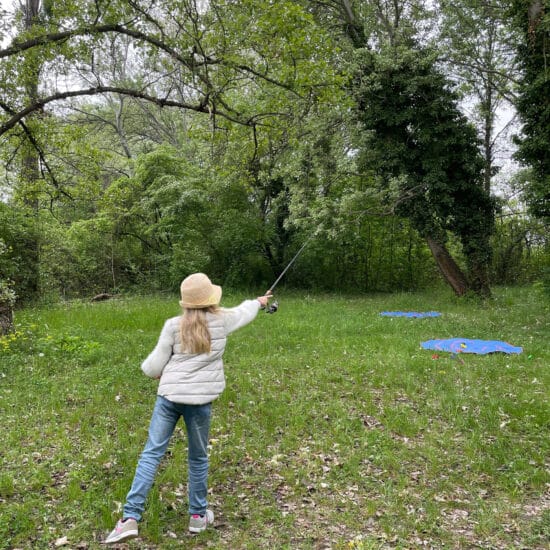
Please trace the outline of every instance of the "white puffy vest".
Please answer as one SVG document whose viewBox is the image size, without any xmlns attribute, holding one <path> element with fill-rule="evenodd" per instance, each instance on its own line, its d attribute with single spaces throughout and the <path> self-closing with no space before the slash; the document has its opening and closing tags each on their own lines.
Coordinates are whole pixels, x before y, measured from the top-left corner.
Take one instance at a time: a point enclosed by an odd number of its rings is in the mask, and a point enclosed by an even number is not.
<svg viewBox="0 0 550 550">
<path fill-rule="evenodd" d="M 223 391 L 225 387 L 224 367 L 222 358 L 225 348 L 228 334 L 247 324 L 256 317 L 259 307 L 258 300 L 246 300 L 236 308 L 224 309 L 215 314 L 207 313 L 207 321 L 211 338 L 211 352 L 201 354 L 184 353 L 181 347 L 180 328 L 181 316 L 168 319 L 164 325 L 158 342 L 155 348 L 142 364 L 142 369 L 145 374 L 154 378 L 160 376 L 158 394 L 173 402 L 198 405 L 208 403 L 216 399 Z"/>
</svg>

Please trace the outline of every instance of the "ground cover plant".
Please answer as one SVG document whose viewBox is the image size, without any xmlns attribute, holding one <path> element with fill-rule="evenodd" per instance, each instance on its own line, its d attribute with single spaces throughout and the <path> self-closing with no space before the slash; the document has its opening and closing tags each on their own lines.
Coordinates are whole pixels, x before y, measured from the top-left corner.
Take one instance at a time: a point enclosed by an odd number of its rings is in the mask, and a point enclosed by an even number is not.
<svg viewBox="0 0 550 550">
<path fill-rule="evenodd" d="M 186 446 L 183 427 L 179 427 L 158 475 L 137 540 L 117 548 L 321 549 L 444 548 L 546 548 L 550 537 L 549 368 L 550 363 L 548 301 L 539 290 L 501 288 L 486 303 L 455 299 L 445 290 L 424 293 L 354 296 L 282 294 L 276 315 L 261 314 L 254 323 L 233 335 L 226 352 L 227 389 L 214 408 L 211 436 L 210 504 L 216 514 L 216 527 L 195 537 L 187 534 L 186 497 Z M 0 340 L 0 407 L 2 422 L 0 486 L 0 548 L 98 548 L 118 517 L 145 439 L 157 383 L 140 374 L 139 363 L 154 346 L 165 318 L 178 313 L 177 296 L 123 297 L 105 303 L 74 302 L 16 312 L 17 332 Z M 521 355 L 449 355 L 420 349 L 423 339 L 459 337 L 501 339 L 525 348 Z M 419 319 L 381 317 L 382 310 L 441 311 L 442 317 Z M 244 296 L 225 293 L 224 305 L 236 305 Z"/>
</svg>

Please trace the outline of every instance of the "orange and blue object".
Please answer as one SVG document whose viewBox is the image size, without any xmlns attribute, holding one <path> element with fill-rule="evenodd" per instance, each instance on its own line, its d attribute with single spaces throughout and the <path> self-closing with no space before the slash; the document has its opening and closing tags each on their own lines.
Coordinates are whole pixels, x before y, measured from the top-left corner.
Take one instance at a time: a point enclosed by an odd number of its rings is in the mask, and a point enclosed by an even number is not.
<svg viewBox="0 0 550 550">
<path fill-rule="evenodd" d="M 523 352 L 522 347 L 514 346 L 506 342 L 495 340 L 465 339 L 464 338 L 453 338 L 449 339 L 439 339 L 429 340 L 421 343 L 421 347 L 424 349 L 450 352 L 454 354 L 461 353 L 486 354 L 498 352 L 509 354 L 518 354 Z"/>
</svg>

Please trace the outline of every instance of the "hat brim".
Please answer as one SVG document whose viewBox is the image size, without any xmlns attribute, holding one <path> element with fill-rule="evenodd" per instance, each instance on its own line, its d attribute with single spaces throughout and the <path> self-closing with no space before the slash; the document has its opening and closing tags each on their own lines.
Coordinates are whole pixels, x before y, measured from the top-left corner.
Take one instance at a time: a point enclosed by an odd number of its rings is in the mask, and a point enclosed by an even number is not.
<svg viewBox="0 0 550 550">
<path fill-rule="evenodd" d="M 221 286 L 216 285 L 212 284 L 212 292 L 210 296 L 205 300 L 199 303 L 191 303 L 180 301 L 180 306 L 190 309 L 198 309 L 216 305 L 220 304 L 222 294 L 222 290 Z"/>
</svg>

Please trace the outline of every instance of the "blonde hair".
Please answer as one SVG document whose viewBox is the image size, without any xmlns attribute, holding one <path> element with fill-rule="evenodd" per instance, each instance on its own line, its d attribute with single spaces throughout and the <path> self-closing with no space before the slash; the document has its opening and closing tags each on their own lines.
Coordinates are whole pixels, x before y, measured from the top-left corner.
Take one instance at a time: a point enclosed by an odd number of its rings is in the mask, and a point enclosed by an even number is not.
<svg viewBox="0 0 550 550">
<path fill-rule="evenodd" d="M 180 330 L 181 343 L 183 351 L 187 353 L 197 354 L 202 353 L 207 353 L 211 351 L 211 337 L 206 318 L 206 313 L 215 313 L 219 310 L 218 306 L 210 306 L 206 308 L 184 308 L 183 314 L 181 319 Z"/>
</svg>

